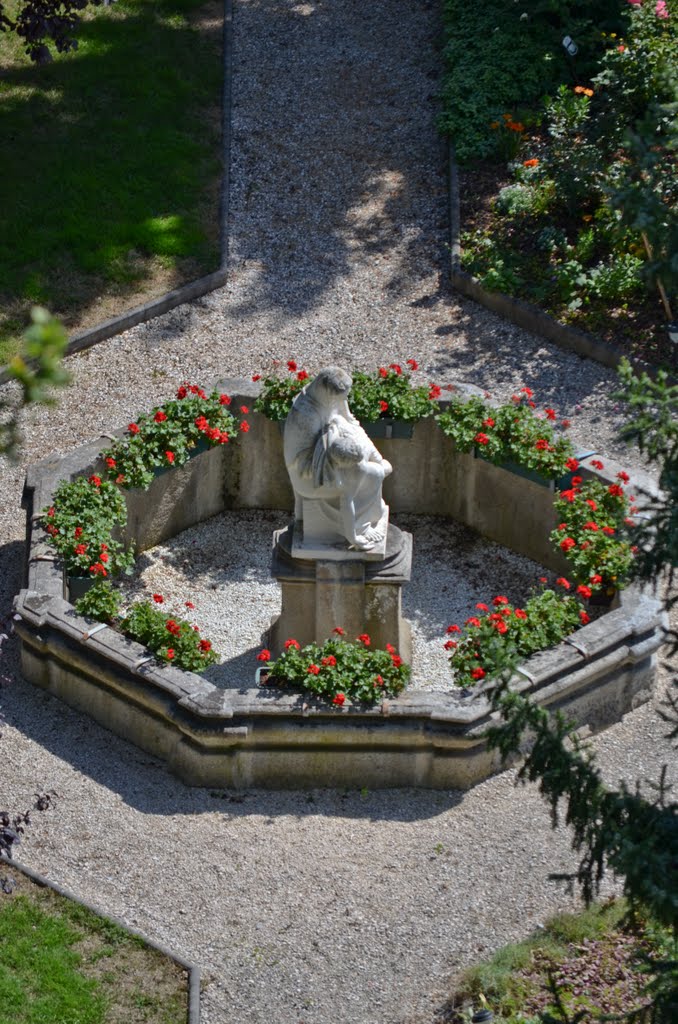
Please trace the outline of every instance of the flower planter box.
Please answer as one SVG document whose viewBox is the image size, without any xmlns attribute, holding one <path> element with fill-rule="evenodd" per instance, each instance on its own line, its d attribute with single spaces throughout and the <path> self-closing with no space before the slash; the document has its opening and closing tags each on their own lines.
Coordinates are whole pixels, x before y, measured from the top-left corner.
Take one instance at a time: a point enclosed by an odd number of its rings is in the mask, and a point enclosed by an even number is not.
<svg viewBox="0 0 678 1024">
<path fill-rule="evenodd" d="M 474 457 L 495 465 L 500 469 L 520 477 L 531 481 L 552 491 L 555 489 L 555 481 L 544 476 L 536 471 L 510 460 L 498 464 L 485 457 L 481 449 L 474 448 Z"/>
<path fill-rule="evenodd" d="M 414 423 L 391 419 L 384 418 L 375 421 L 365 422 L 361 424 L 369 437 L 373 439 L 412 439 L 414 431 Z"/>
<path fill-rule="evenodd" d="M 68 598 L 71 604 L 85 595 L 94 585 L 97 578 L 87 574 L 87 576 L 66 576 L 66 582 Z"/>
</svg>

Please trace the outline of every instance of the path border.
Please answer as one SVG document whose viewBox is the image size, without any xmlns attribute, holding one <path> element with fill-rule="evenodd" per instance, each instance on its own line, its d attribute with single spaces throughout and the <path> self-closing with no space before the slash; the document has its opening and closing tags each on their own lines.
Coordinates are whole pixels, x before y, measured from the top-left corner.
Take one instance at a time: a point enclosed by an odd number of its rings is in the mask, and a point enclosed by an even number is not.
<svg viewBox="0 0 678 1024">
<path fill-rule="evenodd" d="M 451 265 L 450 278 L 453 287 L 464 296 L 475 301 L 520 327 L 553 343 L 562 349 L 593 360 L 612 369 L 617 369 L 625 355 L 618 347 L 586 332 L 564 325 L 539 308 L 522 300 L 515 299 L 503 293 L 486 290 L 477 278 L 461 269 L 459 177 L 453 141 L 448 140 L 448 193 Z M 642 360 L 627 357 L 632 365 L 652 374 L 652 366 Z"/>
<path fill-rule="evenodd" d="M 222 149 L 223 167 L 219 198 L 219 234 L 220 264 L 218 269 L 205 276 L 192 280 L 118 316 L 105 321 L 97 326 L 77 333 L 70 337 L 64 355 L 70 355 L 93 346 L 100 342 L 165 313 L 181 305 L 211 292 L 224 285 L 227 279 L 229 204 L 230 196 L 231 114 L 233 61 L 232 56 L 232 36 L 233 0 L 224 0 L 223 47 L 222 128 Z M 13 376 L 6 367 L 0 367 L 0 385 L 12 380 Z"/>
<path fill-rule="evenodd" d="M 81 898 L 59 884 L 49 879 L 13 858 L 0 853 L 0 865 L 4 863 L 14 868 L 41 887 L 50 889 L 62 897 L 78 905 L 121 928 L 126 932 L 142 940 L 146 945 L 170 959 L 188 973 L 188 1024 L 200 1024 L 200 991 L 201 975 L 199 966 L 181 956 L 162 944 L 151 939 L 138 929 L 131 927 L 119 917 L 110 914 Z"/>
</svg>

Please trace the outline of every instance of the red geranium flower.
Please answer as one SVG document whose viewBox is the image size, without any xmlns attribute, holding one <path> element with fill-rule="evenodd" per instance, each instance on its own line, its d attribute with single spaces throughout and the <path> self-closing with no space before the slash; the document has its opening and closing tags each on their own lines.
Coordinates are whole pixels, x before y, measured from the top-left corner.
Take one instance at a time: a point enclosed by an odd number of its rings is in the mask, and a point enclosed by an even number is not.
<svg viewBox="0 0 678 1024">
<path fill-rule="evenodd" d="M 163 410 L 159 410 L 155 413 L 154 418 L 155 422 L 159 423 L 167 420 L 167 415 Z"/>
<path fill-rule="evenodd" d="M 128 432 L 134 435 L 138 434 L 140 430 L 139 426 L 135 422 L 128 424 Z"/>
<path fill-rule="evenodd" d="M 230 396 L 226 394 L 220 394 L 219 401 L 221 405 L 228 406 L 230 405 L 232 400 Z"/>
<path fill-rule="evenodd" d="M 166 622 L 166 629 L 171 633 L 178 636 L 180 633 L 180 627 L 178 623 L 172 619 L 168 619 Z"/>
<path fill-rule="evenodd" d="M 321 658 L 321 663 L 323 666 L 332 667 L 336 666 L 337 662 L 336 657 L 331 655 Z"/>
<path fill-rule="evenodd" d="M 164 602 L 164 598 L 161 594 L 157 593 L 156 593 L 152 595 L 153 599 L 154 602 L 160 604 Z"/>
<path fill-rule="evenodd" d="M 624 471 L 620 471 L 617 475 L 617 479 L 621 480 L 624 483 L 628 483 L 630 479 L 629 475 Z"/>
<path fill-rule="evenodd" d="M 250 430 L 250 426 L 248 422 L 243 420 L 240 424 L 240 431 L 246 433 Z"/>
<path fill-rule="evenodd" d="M 617 484 L 611 484 L 608 488 L 608 492 L 611 496 L 620 497 L 624 496 L 623 488 Z"/>
<path fill-rule="evenodd" d="M 603 582 L 602 581 L 602 576 L 598 574 L 595 574 L 590 577 L 590 583 L 593 585 L 598 585 Z"/>
<path fill-rule="evenodd" d="M 563 577 L 556 578 L 556 584 L 566 589 L 570 589 L 570 583 L 567 579 Z"/>
<path fill-rule="evenodd" d="M 305 381 L 305 380 L 309 379 L 309 375 L 306 370 L 302 370 L 297 373 L 297 380 L 301 382 Z"/>
<path fill-rule="evenodd" d="M 106 465 L 111 469 L 116 467 L 116 463 L 115 459 L 111 457 L 107 457 L 105 460 Z"/>
<path fill-rule="evenodd" d="M 190 609 L 195 609 L 195 607 L 194 603 L 190 601 L 186 601 L 184 606 Z"/>
<path fill-rule="evenodd" d="M 270 650 L 266 649 L 262 649 L 262 650 L 257 656 L 257 660 L 263 662 L 268 662 L 271 658 L 271 654 Z"/>
<path fill-rule="evenodd" d="M 253 382 L 256 382 L 260 380 L 261 378 L 261 374 L 254 374 L 251 379 L 252 379 Z"/>
<path fill-rule="evenodd" d="M 88 482 L 98 489 L 101 485 L 101 478 L 96 475 L 91 475 Z"/>
<path fill-rule="evenodd" d="M 95 576 L 99 575 L 103 577 L 107 577 L 107 571 L 104 566 L 101 562 L 97 562 L 89 567 L 89 571 Z"/>
<path fill-rule="evenodd" d="M 524 610 L 520 608 L 516 608 L 514 611 L 515 616 L 521 620 L 525 620 L 528 618 L 527 614 Z"/>
<path fill-rule="evenodd" d="M 396 653 L 396 649 L 395 648 L 392 644 L 388 643 L 385 646 L 386 651 L 390 654 L 394 654 Z"/>
<path fill-rule="evenodd" d="M 535 448 L 541 451 L 549 449 L 549 445 L 547 439 L 538 439 L 535 444 Z"/>
<path fill-rule="evenodd" d="M 593 521 L 589 521 L 584 523 L 582 529 L 593 532 L 597 532 L 599 528 L 597 523 Z"/>
<path fill-rule="evenodd" d="M 165 454 L 166 459 L 169 464 L 173 464 L 175 460 L 175 454 L 171 451 L 167 450 Z"/>
<path fill-rule="evenodd" d="M 212 645 L 210 641 L 202 638 L 199 642 L 199 646 L 200 650 L 206 653 L 211 649 Z"/>
<path fill-rule="evenodd" d="M 557 417 L 555 410 L 551 408 L 545 408 L 545 412 L 546 416 L 549 420 L 555 420 Z"/>
<path fill-rule="evenodd" d="M 381 377 L 384 378 L 388 377 L 388 372 L 385 367 L 380 367 L 378 372 Z"/>
<path fill-rule="evenodd" d="M 83 543 L 74 546 L 74 553 L 78 555 L 82 555 L 86 553 L 88 545 Z"/>
<path fill-rule="evenodd" d="M 400 365 L 398 364 L 390 364 L 390 369 L 394 370 L 397 375 L 401 375 L 402 373 L 402 369 Z"/>
<path fill-rule="evenodd" d="M 290 373 L 291 372 L 296 372 L 297 370 L 297 363 L 293 360 L 289 360 L 287 363 L 287 367 Z"/>
<path fill-rule="evenodd" d="M 337 693 L 333 699 L 332 703 L 339 706 L 343 705 L 345 701 L 345 697 L 344 693 L 339 692 L 341 693 Z"/>
<path fill-rule="evenodd" d="M 594 511 L 596 511 L 598 506 L 596 502 L 592 499 L 586 499 L 586 504 Z"/>
<path fill-rule="evenodd" d="M 375 686 L 383 686 L 384 682 L 383 677 L 379 674 L 375 676 L 374 683 Z"/>
<path fill-rule="evenodd" d="M 307 672 L 309 674 L 318 675 L 321 671 L 319 666 L 313 663 L 308 667 Z"/>
<path fill-rule="evenodd" d="M 582 484 L 583 480 L 584 479 L 580 476 L 574 476 L 573 475 L 572 480 L 573 487 L 578 487 Z"/>
<path fill-rule="evenodd" d="M 440 398 L 441 394 L 441 389 L 438 385 L 431 383 L 428 398 L 434 400 Z"/>
<path fill-rule="evenodd" d="M 480 432 L 475 435 L 474 440 L 477 444 L 486 445 L 489 443 L 489 438 L 484 432 Z"/>
<path fill-rule="evenodd" d="M 569 429 L 571 425 L 571 421 L 568 419 L 563 419 L 561 422 L 561 427 L 564 429 Z"/>
<path fill-rule="evenodd" d="M 590 622 L 590 618 L 588 614 L 582 609 L 579 613 L 580 620 L 583 626 Z"/>
<path fill-rule="evenodd" d="M 81 526 L 77 526 L 74 531 L 74 535 L 76 539 L 80 537 L 81 536 L 83 532 L 83 528 Z"/>
<path fill-rule="evenodd" d="M 357 639 L 361 642 L 366 646 L 370 646 L 371 642 L 371 639 L 369 635 L 365 633 L 358 635 Z"/>
<path fill-rule="evenodd" d="M 577 594 L 586 599 L 590 598 L 592 594 L 591 588 L 585 585 L 581 584 L 577 586 L 576 591 Z"/>
<path fill-rule="evenodd" d="M 338 626 L 333 628 L 333 633 L 338 634 L 336 635 L 341 636 L 345 635 L 345 630 L 341 627 Z"/>
<path fill-rule="evenodd" d="M 482 603 L 477 603 L 475 607 L 479 610 L 484 612 L 488 612 L 489 610 L 488 606 L 486 604 Z"/>
<path fill-rule="evenodd" d="M 471 675 L 472 679 L 478 680 L 484 678 L 486 674 L 485 670 L 479 666 L 472 670 Z"/>
<path fill-rule="evenodd" d="M 489 417 L 483 421 L 482 425 L 486 427 L 490 428 L 495 426 L 495 420 Z"/>
<path fill-rule="evenodd" d="M 465 626 L 480 627 L 481 624 L 480 621 L 477 617 L 473 616 L 466 620 L 465 622 Z"/>
<path fill-rule="evenodd" d="M 403 663 L 402 658 L 398 655 L 391 655 L 391 660 L 394 667 L 397 668 L 401 667 Z"/>
<path fill-rule="evenodd" d="M 388 410 L 388 404 L 385 400 L 380 400 L 379 402 L 380 412 L 384 412 Z"/>
<path fill-rule="evenodd" d="M 104 563 L 108 562 L 109 558 L 109 555 L 104 551 L 102 551 L 99 556 L 99 558 L 100 562 Z"/>
<path fill-rule="evenodd" d="M 560 547 L 565 553 L 571 549 L 576 546 L 576 541 L 570 537 L 565 537 L 560 543 Z"/>
<path fill-rule="evenodd" d="M 610 536 L 614 535 L 615 531 L 612 527 L 608 526 L 604 526 L 601 528 L 602 532 L 609 536 Z"/>
<path fill-rule="evenodd" d="M 509 602 L 507 597 L 502 595 L 498 595 L 494 598 L 492 603 L 496 606 L 508 604 Z"/>
<path fill-rule="evenodd" d="M 166 656 L 169 660 L 173 660 L 175 656 L 175 652 L 173 648 L 168 648 L 166 652 Z"/>
<path fill-rule="evenodd" d="M 599 460 L 592 460 L 590 465 L 599 470 L 601 470 L 604 468 L 604 464 Z"/>
<path fill-rule="evenodd" d="M 300 650 L 300 644 L 296 639 L 290 638 L 286 640 L 284 645 L 285 649 L 295 648 Z"/>
<path fill-rule="evenodd" d="M 178 388 L 176 395 L 176 398 L 181 400 L 185 398 L 188 392 L 186 386 L 183 385 Z"/>
<path fill-rule="evenodd" d="M 444 649 L 448 650 L 452 650 L 457 648 L 458 645 L 456 641 L 451 640 L 447 640 L 444 645 Z"/>
<path fill-rule="evenodd" d="M 459 626 L 454 624 L 449 626 L 448 625 L 446 632 L 449 633 L 457 633 L 461 632 L 461 630 Z"/>
<path fill-rule="evenodd" d="M 412 359 L 407 359 L 406 362 L 408 366 L 412 371 L 416 371 L 418 368 L 418 364 L 416 360 Z"/>
</svg>

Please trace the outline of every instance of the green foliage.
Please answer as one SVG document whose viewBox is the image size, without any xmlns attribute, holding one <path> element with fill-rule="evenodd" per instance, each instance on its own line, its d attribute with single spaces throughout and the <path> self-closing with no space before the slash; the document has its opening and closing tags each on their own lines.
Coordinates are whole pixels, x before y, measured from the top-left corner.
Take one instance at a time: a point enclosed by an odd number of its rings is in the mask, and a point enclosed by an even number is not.
<svg viewBox="0 0 678 1024">
<path fill-rule="evenodd" d="M 574 454 L 574 450 L 568 438 L 556 435 L 551 423 L 557 419 L 554 409 L 546 408 L 540 416 L 533 410 L 532 391 L 525 387 L 508 403 L 497 408 L 475 396 L 465 400 L 452 399 L 448 408 L 436 418 L 445 435 L 453 439 L 457 450 L 467 453 L 476 448 L 486 460 L 498 465 L 511 461 L 551 479 L 563 477 Z"/>
<path fill-rule="evenodd" d="M 409 679 L 410 669 L 402 660 L 391 644 L 384 650 L 372 648 L 369 636 L 362 634 L 354 644 L 342 639 L 343 629 L 337 628 L 334 636 L 321 645 L 313 643 L 302 648 L 292 637 L 286 641 L 284 652 L 275 660 L 271 661 L 269 650 L 262 651 L 258 657 L 270 672 L 267 685 L 299 688 L 332 701 L 333 705 L 340 706 L 347 700 L 372 704 L 388 696 L 394 696 L 401 692 Z"/>
<path fill-rule="evenodd" d="M 544 589 L 528 600 L 523 608 L 514 608 L 502 594 L 494 598 L 492 611 L 484 603 L 475 606 L 483 615 L 468 618 L 465 633 L 456 624 L 448 627 L 448 634 L 461 634 L 459 640 L 448 639 L 445 646 L 450 652 L 450 663 L 456 684 L 464 688 L 471 687 L 483 680 L 490 680 L 500 675 L 508 663 L 518 663 L 534 653 L 554 646 L 588 620 L 578 601 L 572 596 L 559 594 L 550 589 Z M 567 580 L 560 580 L 561 584 L 569 588 Z"/>
<path fill-rule="evenodd" d="M 121 628 L 124 633 L 150 649 L 161 662 L 173 664 L 180 668 L 199 673 L 218 660 L 210 641 L 201 638 L 198 629 L 185 620 L 170 618 L 148 601 L 135 602 L 121 624 Z"/>
<path fill-rule="evenodd" d="M 575 581 L 596 590 L 601 587 L 621 589 L 628 583 L 634 556 L 631 545 L 625 535 L 625 525 L 630 524 L 629 513 L 636 510 L 623 489 L 628 476 L 622 472 L 618 483 L 609 484 L 595 479 L 584 481 L 576 476 L 571 487 L 562 492 L 554 504 L 560 522 L 549 538 L 569 561 Z"/>
<path fill-rule="evenodd" d="M 118 616 L 122 602 L 122 598 L 119 591 L 113 589 L 108 580 L 98 580 L 89 591 L 76 601 L 75 608 L 78 613 L 101 622 L 111 623 Z"/>
<path fill-rule="evenodd" d="M 246 431 L 250 428 L 245 420 L 239 424 L 229 409 L 231 402 L 230 396 L 214 391 L 209 395 L 198 385 L 184 384 L 179 387 L 176 398 L 140 416 L 128 426 L 127 436 L 100 453 L 109 477 L 124 488 L 136 487 L 147 488 L 153 479 L 155 469 L 184 465 L 199 445 L 213 447 L 237 440 L 238 430 Z M 243 406 L 240 411 L 247 412 L 247 407 Z"/>
<path fill-rule="evenodd" d="M 129 570 L 133 562 L 133 552 L 124 548 L 111 534 L 115 528 L 122 529 L 126 525 L 127 515 L 124 497 L 115 485 L 92 474 L 89 478 L 79 476 L 72 481 L 62 481 L 54 494 L 52 504 L 42 510 L 42 520 L 47 536 L 47 542 L 60 554 L 67 575 L 103 577 Z"/>
<path fill-rule="evenodd" d="M 381 418 L 400 420 L 412 423 L 434 414 L 438 408 L 435 399 L 440 396 L 440 388 L 436 385 L 413 385 L 410 373 L 404 372 L 400 364 L 391 364 L 389 368 L 381 367 L 372 375 L 356 370 L 352 371 L 353 384 L 348 401 L 349 407 L 354 416 L 362 422 L 373 422 Z M 305 370 L 298 371 L 295 361 L 289 361 L 288 366 L 288 377 L 281 377 L 276 374 L 264 378 L 261 395 L 255 400 L 254 409 L 274 421 L 282 421 L 287 417 L 294 398 L 310 379 Z M 418 368 L 415 360 L 410 359 L 406 362 L 413 370 Z"/>
<path fill-rule="evenodd" d="M 5 399 L 0 399 L 0 455 L 15 457 L 20 438 L 18 420 L 20 409 L 29 404 L 51 405 L 55 402 L 52 390 L 63 386 L 69 381 L 69 376 L 61 365 L 68 341 L 65 329 L 44 309 L 36 306 L 31 312 L 32 325 L 25 331 L 23 353 L 14 357 L 7 368 L 11 379 L 17 382 L 21 389 L 21 396 L 18 404 Z"/>
<path fill-rule="evenodd" d="M 639 548 L 633 569 L 635 576 L 642 579 L 653 579 L 666 569 L 673 575 L 678 563 L 678 385 L 669 383 L 667 375 L 661 370 L 653 380 L 646 373 L 636 374 L 626 360 L 620 367 L 621 390 L 615 397 L 620 398 L 628 404 L 631 415 L 623 431 L 623 437 L 628 441 L 637 444 L 649 463 L 658 467 L 660 495 L 643 495 L 643 519 L 630 529 L 630 539 Z M 669 607 L 678 601 L 678 596 L 669 592 Z"/>
</svg>

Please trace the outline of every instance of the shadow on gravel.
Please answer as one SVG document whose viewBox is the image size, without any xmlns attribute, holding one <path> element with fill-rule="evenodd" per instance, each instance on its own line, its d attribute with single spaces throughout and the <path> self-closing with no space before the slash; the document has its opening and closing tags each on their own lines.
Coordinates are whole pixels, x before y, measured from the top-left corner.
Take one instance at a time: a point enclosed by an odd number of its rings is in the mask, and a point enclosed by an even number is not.
<svg viewBox="0 0 678 1024">
<path fill-rule="evenodd" d="M 369 268 L 378 289 L 388 300 L 405 293 L 447 263 L 447 192 L 445 148 L 435 126 L 442 27 L 439 5 L 431 0 L 415 0 L 405 7 L 397 0 L 387 0 L 374 7 L 356 0 L 338 4 L 319 1 L 292 7 L 276 0 L 256 0 L 238 7 L 234 19 L 233 137 L 230 194 L 230 244 L 234 300 L 226 315 L 235 321 L 269 310 L 290 319 L 301 318 L 324 301 L 324 295 L 361 266 Z"/>
</svg>

